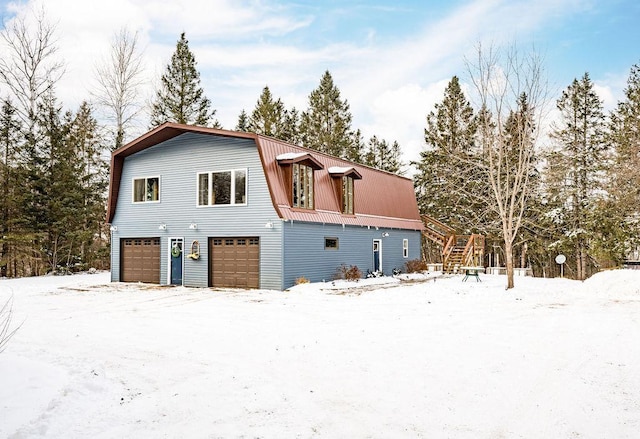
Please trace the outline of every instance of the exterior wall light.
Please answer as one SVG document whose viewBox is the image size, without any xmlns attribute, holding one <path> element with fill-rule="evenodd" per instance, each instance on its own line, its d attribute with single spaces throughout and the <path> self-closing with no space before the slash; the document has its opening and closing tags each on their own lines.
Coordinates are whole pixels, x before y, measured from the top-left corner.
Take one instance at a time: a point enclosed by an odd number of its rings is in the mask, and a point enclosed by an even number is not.
<svg viewBox="0 0 640 439">
<path fill-rule="evenodd" d="M 110 231 L 112 232 L 116 232 L 118 229 L 117 225 L 113 225 L 111 226 L 110 227 Z"/>
<path fill-rule="evenodd" d="M 167 229 L 167 225 L 165 223 L 161 223 L 158 228 L 160 230 L 165 230 Z"/>
<path fill-rule="evenodd" d="M 389 233 L 387 232 L 383 232 L 382 235 L 382 237 L 388 237 L 389 235 Z"/>
<path fill-rule="evenodd" d="M 195 222 L 193 222 L 189 225 L 189 229 L 193 230 L 197 230 L 198 226 Z"/>
<path fill-rule="evenodd" d="M 268 220 L 266 224 L 265 223 L 265 228 L 269 228 L 270 229 L 274 228 L 274 225 L 272 220 Z"/>
</svg>

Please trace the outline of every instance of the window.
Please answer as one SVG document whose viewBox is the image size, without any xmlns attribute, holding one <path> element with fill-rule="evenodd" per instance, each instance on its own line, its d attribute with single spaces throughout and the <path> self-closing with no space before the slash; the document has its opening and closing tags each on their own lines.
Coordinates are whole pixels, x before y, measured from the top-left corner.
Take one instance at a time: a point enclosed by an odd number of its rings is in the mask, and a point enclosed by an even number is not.
<svg viewBox="0 0 640 439">
<path fill-rule="evenodd" d="M 198 206 L 227 205 L 242 205 L 246 204 L 247 184 L 247 171 L 243 169 L 218 172 L 198 173 L 198 195 L 197 200 Z"/>
<path fill-rule="evenodd" d="M 159 202 L 159 177 L 148 177 L 146 178 L 138 178 L 133 180 L 133 203 L 152 202 Z"/>
<path fill-rule="evenodd" d="M 325 250 L 338 250 L 339 246 L 338 245 L 339 243 L 338 238 L 330 237 L 325 237 Z"/>
<path fill-rule="evenodd" d="M 327 169 L 332 180 L 336 197 L 341 209 L 341 213 L 345 215 L 354 215 L 355 213 L 354 201 L 355 187 L 355 180 L 362 180 L 362 175 L 353 167 L 343 167 L 333 166 Z"/>
<path fill-rule="evenodd" d="M 409 250 L 409 240 L 407 239 L 403 239 L 402 245 L 403 247 L 403 258 L 408 258 Z"/>
<path fill-rule="evenodd" d="M 313 209 L 313 188 L 314 184 L 313 169 L 309 166 L 303 164 L 295 163 L 293 166 L 293 199 L 292 206 L 295 207 L 307 209 Z"/>
<path fill-rule="evenodd" d="M 353 204 L 353 185 L 354 181 L 351 176 L 344 176 L 342 179 L 343 183 L 342 204 L 342 213 L 351 215 L 354 213 Z"/>
</svg>

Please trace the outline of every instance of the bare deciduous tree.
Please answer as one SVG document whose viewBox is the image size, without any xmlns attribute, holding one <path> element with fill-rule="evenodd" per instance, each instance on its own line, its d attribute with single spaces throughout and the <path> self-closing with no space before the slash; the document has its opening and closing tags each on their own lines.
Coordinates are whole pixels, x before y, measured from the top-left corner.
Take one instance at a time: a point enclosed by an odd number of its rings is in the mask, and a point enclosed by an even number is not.
<svg viewBox="0 0 640 439">
<path fill-rule="evenodd" d="M 507 289 L 514 288 L 514 266 L 513 247 L 523 222 L 524 213 L 533 188 L 532 177 L 536 171 L 534 160 L 543 118 L 548 101 L 548 90 L 541 59 L 535 51 L 525 54 L 520 53 L 515 46 L 503 51 L 490 47 L 486 50 L 479 44 L 475 61 L 467 61 L 467 69 L 479 101 L 478 106 L 488 115 L 479 119 L 478 133 L 483 152 L 483 159 L 476 162 L 490 187 L 487 203 L 497 214 L 500 219 L 505 249 L 505 262 L 508 276 Z"/>
<path fill-rule="evenodd" d="M 111 45 L 111 52 L 108 59 L 95 68 L 98 85 L 97 89 L 93 94 L 97 104 L 107 110 L 115 125 L 114 143 L 113 150 L 123 145 L 127 128 L 138 114 L 142 108 L 139 91 L 143 83 L 143 67 L 141 54 L 138 50 L 138 33 L 132 34 L 124 27 L 113 37 Z"/>
<path fill-rule="evenodd" d="M 16 103 L 16 109 L 28 132 L 33 133 L 36 117 L 38 104 L 41 100 L 51 89 L 64 73 L 64 63 L 56 57 L 57 48 L 55 38 L 55 26 L 50 24 L 45 18 L 44 10 L 34 14 L 34 22 L 31 28 L 25 16 L 17 16 L 5 27 L 0 36 L 6 47 L 6 54 L 0 60 L 0 81 L 7 86 Z"/>
</svg>

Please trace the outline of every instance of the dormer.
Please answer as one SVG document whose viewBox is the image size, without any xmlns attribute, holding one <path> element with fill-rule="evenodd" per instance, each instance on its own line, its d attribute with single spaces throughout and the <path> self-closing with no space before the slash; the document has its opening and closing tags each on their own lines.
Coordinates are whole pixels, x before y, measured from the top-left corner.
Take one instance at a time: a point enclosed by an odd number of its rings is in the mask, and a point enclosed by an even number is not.
<svg viewBox="0 0 640 439">
<path fill-rule="evenodd" d="M 283 153 L 276 157 L 277 162 L 284 170 L 285 182 L 291 207 L 314 210 L 314 172 L 325 167 L 309 153 Z"/>
<path fill-rule="evenodd" d="M 362 179 L 362 175 L 353 167 L 331 167 L 327 170 L 334 183 L 334 189 L 340 205 L 341 207 L 341 213 L 348 215 L 355 215 L 354 204 L 354 180 Z"/>
</svg>

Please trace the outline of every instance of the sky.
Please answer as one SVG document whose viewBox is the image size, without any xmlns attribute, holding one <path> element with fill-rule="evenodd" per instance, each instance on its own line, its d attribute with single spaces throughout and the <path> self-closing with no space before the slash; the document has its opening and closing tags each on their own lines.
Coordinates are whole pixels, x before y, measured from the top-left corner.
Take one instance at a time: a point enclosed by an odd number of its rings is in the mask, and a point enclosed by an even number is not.
<svg viewBox="0 0 640 439">
<path fill-rule="evenodd" d="M 243 108 L 250 114 L 264 86 L 268 86 L 275 98 L 280 98 L 287 108 L 307 109 L 309 93 L 318 86 L 322 75 L 328 69 L 351 111 L 354 129 L 360 129 L 366 141 L 373 135 L 401 145 L 405 161 L 416 160 L 424 147 L 423 133 L 428 113 L 442 100 L 444 89 L 454 74 L 468 90 L 469 82 L 464 60 L 472 58 L 479 43 L 503 47 L 515 44 L 525 52 L 533 49 L 542 56 L 554 100 L 572 81 L 588 72 L 607 110 L 612 109 L 622 97 L 631 66 L 640 62 L 640 2 L 633 0 L 401 0 L 394 1 L 366 0 L 320 1 L 316 0 L 273 1 L 269 0 L 183 0 L 164 2 L 153 0 L 46 0 L 12 1 L 0 0 L 0 15 L 4 26 L 18 14 L 30 14 L 43 8 L 48 21 L 55 23 L 59 57 L 64 59 L 66 70 L 56 90 L 65 108 L 73 110 L 95 90 L 95 68 L 108 57 L 112 38 L 123 27 L 139 32 L 139 44 L 143 57 L 146 101 L 151 101 L 153 90 L 171 57 L 181 32 L 185 32 L 200 71 L 202 86 L 224 128 L 233 129 Z M 148 117 L 142 116 L 130 135 L 140 135 L 147 129 Z"/>
</svg>

